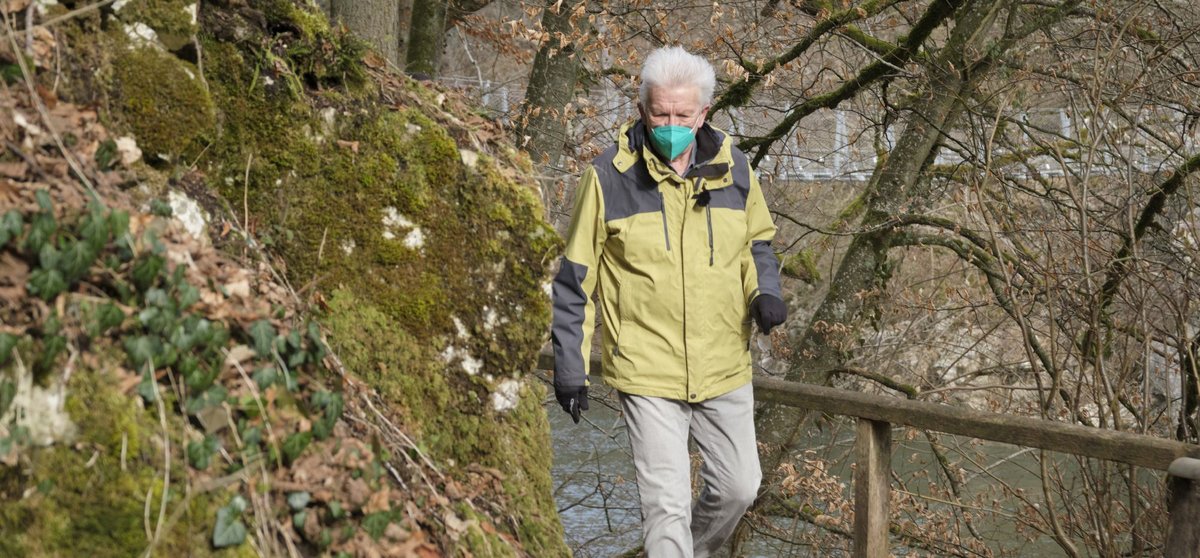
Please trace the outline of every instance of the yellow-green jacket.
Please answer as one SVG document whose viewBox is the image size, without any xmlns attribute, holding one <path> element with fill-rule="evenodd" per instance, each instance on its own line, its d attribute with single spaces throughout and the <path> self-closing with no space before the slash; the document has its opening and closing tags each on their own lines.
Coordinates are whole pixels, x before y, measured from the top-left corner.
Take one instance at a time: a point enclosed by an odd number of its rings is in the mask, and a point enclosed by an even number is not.
<svg viewBox="0 0 1200 558">
<path fill-rule="evenodd" d="M 553 284 L 553 346 L 555 354 L 555 384 L 563 388 L 585 384 L 596 308 L 591 295 L 598 285 L 602 319 L 603 380 L 621 392 L 696 402 L 722 395 L 751 381 L 749 302 L 761 292 L 781 297 L 777 260 L 769 245 L 775 230 L 756 177 L 744 153 L 735 148 L 726 134 L 706 124 L 696 133 L 695 163 L 683 178 L 652 152 L 640 121 L 623 125 L 617 141 L 585 170 L 579 183 L 565 253 Z"/>
</svg>

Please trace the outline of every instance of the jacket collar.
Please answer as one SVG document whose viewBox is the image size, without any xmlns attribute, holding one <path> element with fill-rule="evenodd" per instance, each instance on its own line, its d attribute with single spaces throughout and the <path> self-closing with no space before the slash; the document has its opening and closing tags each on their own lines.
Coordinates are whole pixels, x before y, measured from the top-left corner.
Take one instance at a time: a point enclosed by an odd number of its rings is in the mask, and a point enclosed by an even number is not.
<svg viewBox="0 0 1200 558">
<path fill-rule="evenodd" d="M 732 166 L 732 142 L 727 134 L 705 122 L 696 134 L 696 162 L 685 178 L 704 178 L 709 190 L 725 187 L 732 184 L 732 174 L 730 170 Z M 622 126 L 618 135 L 618 151 L 613 160 L 613 165 L 618 171 L 623 173 L 640 161 L 645 161 L 647 170 L 655 181 L 661 183 L 665 181 L 676 183 L 682 182 L 683 178 L 679 177 L 653 150 L 647 141 L 645 128 L 640 119 L 626 123 Z"/>
</svg>

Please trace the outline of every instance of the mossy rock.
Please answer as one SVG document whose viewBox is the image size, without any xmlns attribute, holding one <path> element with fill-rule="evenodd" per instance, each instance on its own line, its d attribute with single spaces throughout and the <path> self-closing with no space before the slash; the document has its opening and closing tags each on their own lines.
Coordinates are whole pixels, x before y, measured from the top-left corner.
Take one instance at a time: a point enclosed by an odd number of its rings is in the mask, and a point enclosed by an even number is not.
<svg viewBox="0 0 1200 558">
<path fill-rule="evenodd" d="M 0 467 L 0 533 L 0 556 L 65 556 L 124 557 L 141 555 L 150 545 L 144 520 L 147 504 L 152 511 L 152 523 L 157 526 L 159 505 L 164 493 L 163 428 L 159 418 L 134 398 L 116 391 L 117 379 L 105 369 L 82 368 L 75 371 L 67 391 L 66 409 L 79 430 L 74 444 L 29 450 L 23 467 Z M 172 485 L 167 489 L 167 513 L 155 547 L 155 554 L 167 556 L 207 556 L 215 553 L 208 542 L 219 503 L 214 500 L 220 493 L 185 495 L 182 487 L 185 481 L 184 463 L 177 460 L 171 464 Z M 167 431 L 173 446 L 180 444 L 181 417 L 168 414 Z M 115 352 L 100 357 L 100 362 L 113 365 L 124 358 Z M 252 556 L 251 549 L 246 545 L 224 556 Z"/>
<path fill-rule="evenodd" d="M 483 532 L 460 539 L 461 548 L 475 555 L 510 555 L 501 546 L 532 556 L 567 556 L 552 496 L 549 428 L 542 405 L 545 390 L 529 376 L 550 321 L 547 268 L 561 249 L 561 239 L 546 222 L 529 163 L 508 144 L 481 146 L 470 141 L 462 116 L 443 111 L 443 94 L 400 76 L 384 76 L 362 64 L 362 43 L 331 29 L 322 18 L 297 1 L 252 0 L 244 7 L 205 4 L 196 38 L 204 59 L 202 78 L 196 66 L 163 49 L 131 46 L 118 29 L 99 20 L 111 15 L 88 15 L 88 29 L 103 29 L 93 47 L 103 52 L 91 57 L 106 97 L 80 100 L 111 109 L 102 118 L 113 130 L 132 133 L 147 156 L 162 154 L 158 171 L 177 174 L 192 163 L 211 189 L 238 209 L 236 222 L 252 229 L 258 242 L 280 258 L 288 279 L 298 290 L 328 303 L 329 340 L 350 373 L 378 389 L 417 441 L 451 478 L 464 476 L 472 463 L 499 470 L 503 477 L 494 499 L 496 515 L 517 518 L 517 528 L 494 522 L 502 537 Z M 146 11 L 147 24 L 158 30 L 172 26 Z M 127 24 L 136 15 L 134 0 L 117 17 Z M 165 2 L 168 15 L 183 11 L 175 2 Z M 151 486 L 136 485 L 143 496 Z"/>
<path fill-rule="evenodd" d="M 113 92 L 114 106 L 118 111 L 115 119 L 132 132 L 144 153 L 172 158 L 185 152 L 197 138 L 211 133 L 215 125 L 214 106 L 199 72 L 195 66 L 157 48 L 143 47 L 126 50 L 113 61 Z"/>
<path fill-rule="evenodd" d="M 566 554 L 552 496 L 549 428 L 542 403 L 546 391 L 531 375 L 521 379 L 515 408 L 500 413 L 491 408 L 491 394 L 504 379 L 448 373 L 433 347 L 406 332 L 399 322 L 349 291 L 335 291 L 321 320 L 329 329 L 331 347 L 349 369 L 357 371 L 363 381 L 377 389 L 384 399 L 405 412 L 403 423 L 416 429 L 415 438 L 436 462 L 461 465 L 476 464 L 502 472 L 506 512 L 519 521 L 515 535 L 529 556 L 558 556 Z M 472 551 L 477 556 L 509 556 L 498 549 L 499 541 L 480 532 L 465 540 L 479 546 Z M 477 553 L 483 548 L 491 548 L 493 552 Z"/>
<path fill-rule="evenodd" d="M 115 11 L 118 19 L 127 25 L 144 24 L 155 31 L 158 41 L 169 51 L 178 51 L 189 45 L 193 40 L 198 29 L 197 18 L 199 7 L 199 0 L 131 0 L 120 4 L 120 9 Z"/>
</svg>

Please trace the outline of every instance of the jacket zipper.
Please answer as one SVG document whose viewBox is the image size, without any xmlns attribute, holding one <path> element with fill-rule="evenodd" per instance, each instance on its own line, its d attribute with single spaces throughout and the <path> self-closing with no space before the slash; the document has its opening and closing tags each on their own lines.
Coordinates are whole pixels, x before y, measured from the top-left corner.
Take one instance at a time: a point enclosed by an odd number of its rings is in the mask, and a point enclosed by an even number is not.
<svg viewBox="0 0 1200 558">
<path fill-rule="evenodd" d="M 706 214 L 708 240 L 708 244 L 710 249 L 710 253 L 709 264 L 711 268 L 714 264 L 714 243 L 710 203 L 705 203 L 704 206 Z M 700 190 L 700 178 L 696 178 L 695 183 L 694 190 L 704 193 L 704 190 Z"/>
<path fill-rule="evenodd" d="M 669 238 L 669 232 L 665 208 L 665 200 L 662 191 L 659 189 L 659 194 L 663 229 L 665 245 L 667 251 L 671 250 Z"/>
<path fill-rule="evenodd" d="M 708 240 L 710 251 L 710 259 L 709 264 L 711 268 L 714 263 L 714 242 L 711 215 L 711 209 L 707 204 L 705 207 L 707 220 L 708 232 Z"/>
</svg>

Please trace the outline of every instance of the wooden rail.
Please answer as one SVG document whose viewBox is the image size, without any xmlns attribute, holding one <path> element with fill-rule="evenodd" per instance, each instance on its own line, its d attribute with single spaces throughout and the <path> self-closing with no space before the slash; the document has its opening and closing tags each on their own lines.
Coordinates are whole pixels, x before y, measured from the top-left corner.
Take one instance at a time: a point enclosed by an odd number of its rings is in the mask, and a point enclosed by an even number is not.
<svg viewBox="0 0 1200 558">
<path fill-rule="evenodd" d="M 854 474 L 855 513 L 854 556 L 864 558 L 886 558 L 889 554 L 891 427 L 898 425 L 1112 461 L 1168 472 L 1168 508 L 1170 523 L 1164 553 L 1167 558 L 1200 557 L 1200 450 L 1200 446 L 1151 436 L 1026 417 L 978 411 L 960 407 L 766 378 L 753 380 L 756 399 L 831 414 L 858 418 L 856 446 L 857 465 Z M 538 364 L 539 369 L 553 370 L 554 357 L 549 353 L 541 353 Z M 590 362 L 592 374 L 598 374 L 602 365 L 594 355 Z"/>
</svg>

